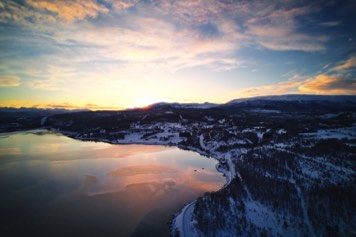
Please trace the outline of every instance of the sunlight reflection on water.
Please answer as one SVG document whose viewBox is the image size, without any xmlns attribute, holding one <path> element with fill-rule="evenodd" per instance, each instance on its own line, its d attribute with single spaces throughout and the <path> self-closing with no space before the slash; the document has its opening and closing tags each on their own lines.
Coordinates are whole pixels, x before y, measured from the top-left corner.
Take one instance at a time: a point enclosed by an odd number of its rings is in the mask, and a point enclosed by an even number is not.
<svg viewBox="0 0 356 237">
<path fill-rule="evenodd" d="M 122 236 L 162 236 L 169 235 L 168 222 L 173 214 L 177 212 L 185 203 L 197 198 L 205 192 L 219 190 L 226 180 L 215 169 L 216 160 L 201 157 L 198 153 L 184 151 L 174 147 L 139 145 L 112 145 L 103 143 L 87 142 L 78 141 L 42 130 L 32 132 L 22 132 L 5 134 L 0 141 L 0 172 L 1 186 L 0 209 L 1 215 L 0 220 L 6 234 L 18 234 L 31 233 L 35 235 L 73 235 L 78 236 L 102 234 Z"/>
</svg>

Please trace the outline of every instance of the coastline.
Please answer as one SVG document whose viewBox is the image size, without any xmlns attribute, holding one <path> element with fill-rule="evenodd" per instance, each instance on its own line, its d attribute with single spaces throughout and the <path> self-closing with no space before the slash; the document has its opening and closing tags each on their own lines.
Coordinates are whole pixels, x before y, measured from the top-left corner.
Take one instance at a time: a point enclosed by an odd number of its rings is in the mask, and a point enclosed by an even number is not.
<svg viewBox="0 0 356 237">
<path fill-rule="evenodd" d="M 226 188 L 234 177 L 235 174 L 232 174 L 231 170 L 234 170 L 233 164 L 232 164 L 230 155 L 226 156 L 227 153 L 212 154 L 206 150 L 202 150 L 198 148 L 190 146 L 185 146 L 177 143 L 158 141 L 141 140 L 131 141 L 123 139 L 117 139 L 114 141 L 106 139 L 98 138 L 85 138 L 73 137 L 74 133 L 66 131 L 56 131 L 59 133 L 77 140 L 85 141 L 98 142 L 103 142 L 115 145 L 127 145 L 131 144 L 144 145 L 153 145 L 172 146 L 177 147 L 180 149 L 198 153 L 199 155 L 203 156 L 208 159 L 213 158 L 218 162 L 216 166 L 216 171 L 223 174 L 227 182 L 218 190 L 213 192 L 218 192 Z M 198 236 L 197 231 L 193 227 L 191 221 L 192 214 L 194 210 L 196 199 L 190 202 L 183 207 L 179 212 L 175 213 L 171 223 L 171 234 L 174 236 L 178 231 L 180 237 L 191 237 Z M 224 159 L 224 163 L 229 168 L 224 169 L 220 162 L 222 161 Z"/>
<path fill-rule="evenodd" d="M 206 150 L 202 150 L 198 148 L 191 146 L 187 146 L 176 143 L 169 141 L 159 141 L 139 140 L 133 141 L 122 139 L 116 139 L 116 141 L 100 138 L 95 137 L 87 138 L 78 137 L 78 133 L 74 132 L 67 131 L 48 128 L 38 128 L 36 129 L 23 130 L 19 130 L 8 132 L 0 132 L 0 136 L 3 134 L 13 134 L 18 132 L 39 133 L 48 133 L 59 134 L 73 139 L 78 140 L 85 142 L 99 142 L 108 143 L 114 145 L 150 145 L 167 146 L 176 147 L 180 149 L 188 151 L 195 152 L 202 156 L 209 159 L 211 158 L 215 159 L 218 163 L 216 165 L 216 171 L 223 174 L 227 182 L 219 189 L 213 192 L 218 192 L 226 188 L 234 177 L 230 171 L 235 167 L 231 167 L 232 163 L 229 156 L 229 161 L 226 162 L 226 157 L 224 153 L 212 154 Z M 175 213 L 173 218 L 171 221 L 172 224 L 170 228 L 172 235 L 178 231 L 181 237 L 188 236 L 198 236 L 196 230 L 192 229 L 191 221 L 191 217 L 194 210 L 196 199 L 191 201 L 181 208 L 179 212 Z M 222 160 L 228 168 L 225 170 L 221 164 Z"/>
</svg>

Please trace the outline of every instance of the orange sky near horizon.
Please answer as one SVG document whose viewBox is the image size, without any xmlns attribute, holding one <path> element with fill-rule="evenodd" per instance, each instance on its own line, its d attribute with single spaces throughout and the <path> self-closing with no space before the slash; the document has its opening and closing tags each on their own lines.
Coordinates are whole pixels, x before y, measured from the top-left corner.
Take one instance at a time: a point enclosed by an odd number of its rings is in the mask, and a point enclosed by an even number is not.
<svg viewBox="0 0 356 237">
<path fill-rule="evenodd" d="M 267 95 L 300 94 L 356 95 L 355 69 L 356 65 L 356 32 L 353 20 L 356 5 L 354 1 L 348 0 L 338 2 L 323 0 L 317 3 L 304 0 L 279 1 L 255 0 L 250 1 L 196 0 L 158 0 L 153 2 L 136 0 L 66 0 L 60 1 L 40 0 L 2 0 L 0 6 L 0 107 L 26 107 L 107 110 L 140 107 L 158 102 L 201 103 L 224 103 L 237 98 Z"/>
</svg>

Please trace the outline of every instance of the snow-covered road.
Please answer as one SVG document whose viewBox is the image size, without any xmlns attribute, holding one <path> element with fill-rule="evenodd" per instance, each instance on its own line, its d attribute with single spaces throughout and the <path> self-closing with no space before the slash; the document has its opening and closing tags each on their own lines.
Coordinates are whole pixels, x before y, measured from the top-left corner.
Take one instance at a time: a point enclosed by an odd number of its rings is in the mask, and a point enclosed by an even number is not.
<svg viewBox="0 0 356 237">
<path fill-rule="evenodd" d="M 186 207 L 183 211 L 183 220 L 182 218 L 183 228 L 182 237 L 195 236 L 194 232 L 192 231 L 191 224 L 191 219 L 195 204 L 195 201 L 186 206 Z"/>
<path fill-rule="evenodd" d="M 193 228 L 191 228 L 191 224 L 192 216 L 195 205 L 195 200 L 184 207 L 175 220 L 175 226 L 179 232 L 179 235 L 182 237 L 193 237 L 198 236 L 196 232 L 195 232 Z"/>
</svg>

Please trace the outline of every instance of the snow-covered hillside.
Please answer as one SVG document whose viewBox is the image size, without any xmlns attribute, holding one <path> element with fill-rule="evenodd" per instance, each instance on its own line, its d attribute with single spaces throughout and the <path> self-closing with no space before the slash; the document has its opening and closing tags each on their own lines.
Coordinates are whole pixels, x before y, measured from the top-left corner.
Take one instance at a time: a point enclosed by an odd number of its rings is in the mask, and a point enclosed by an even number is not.
<svg viewBox="0 0 356 237">
<path fill-rule="evenodd" d="M 267 101 L 311 101 L 318 102 L 325 101 L 339 103 L 344 103 L 345 101 L 349 101 L 355 103 L 356 103 L 356 96 L 348 95 L 341 96 L 327 95 L 313 95 L 293 94 L 289 94 L 287 95 L 263 96 L 238 99 L 236 99 L 228 102 L 227 104 L 231 104 L 240 103 L 248 101 L 256 101 L 260 100 Z"/>
<path fill-rule="evenodd" d="M 213 107 L 186 106 L 174 104 L 160 104 L 150 108 L 122 111 L 68 113 L 42 117 L 31 120 L 31 126 L 40 126 L 57 131 L 77 139 L 109 142 L 115 144 L 126 143 L 159 144 L 177 146 L 183 149 L 188 149 L 218 160 L 217 170 L 226 176 L 226 185 L 220 190 L 206 194 L 184 207 L 172 222 L 172 235 L 177 236 L 356 236 L 356 224 L 354 198 L 356 194 L 354 186 L 356 182 L 356 139 L 355 135 L 356 113 L 356 96 L 316 96 L 288 95 L 277 97 L 266 97 L 249 100 L 241 100 Z M 22 127 L 26 127 L 26 120 L 16 120 Z M 12 123 L 3 123 L 2 128 L 12 128 Z"/>
</svg>

